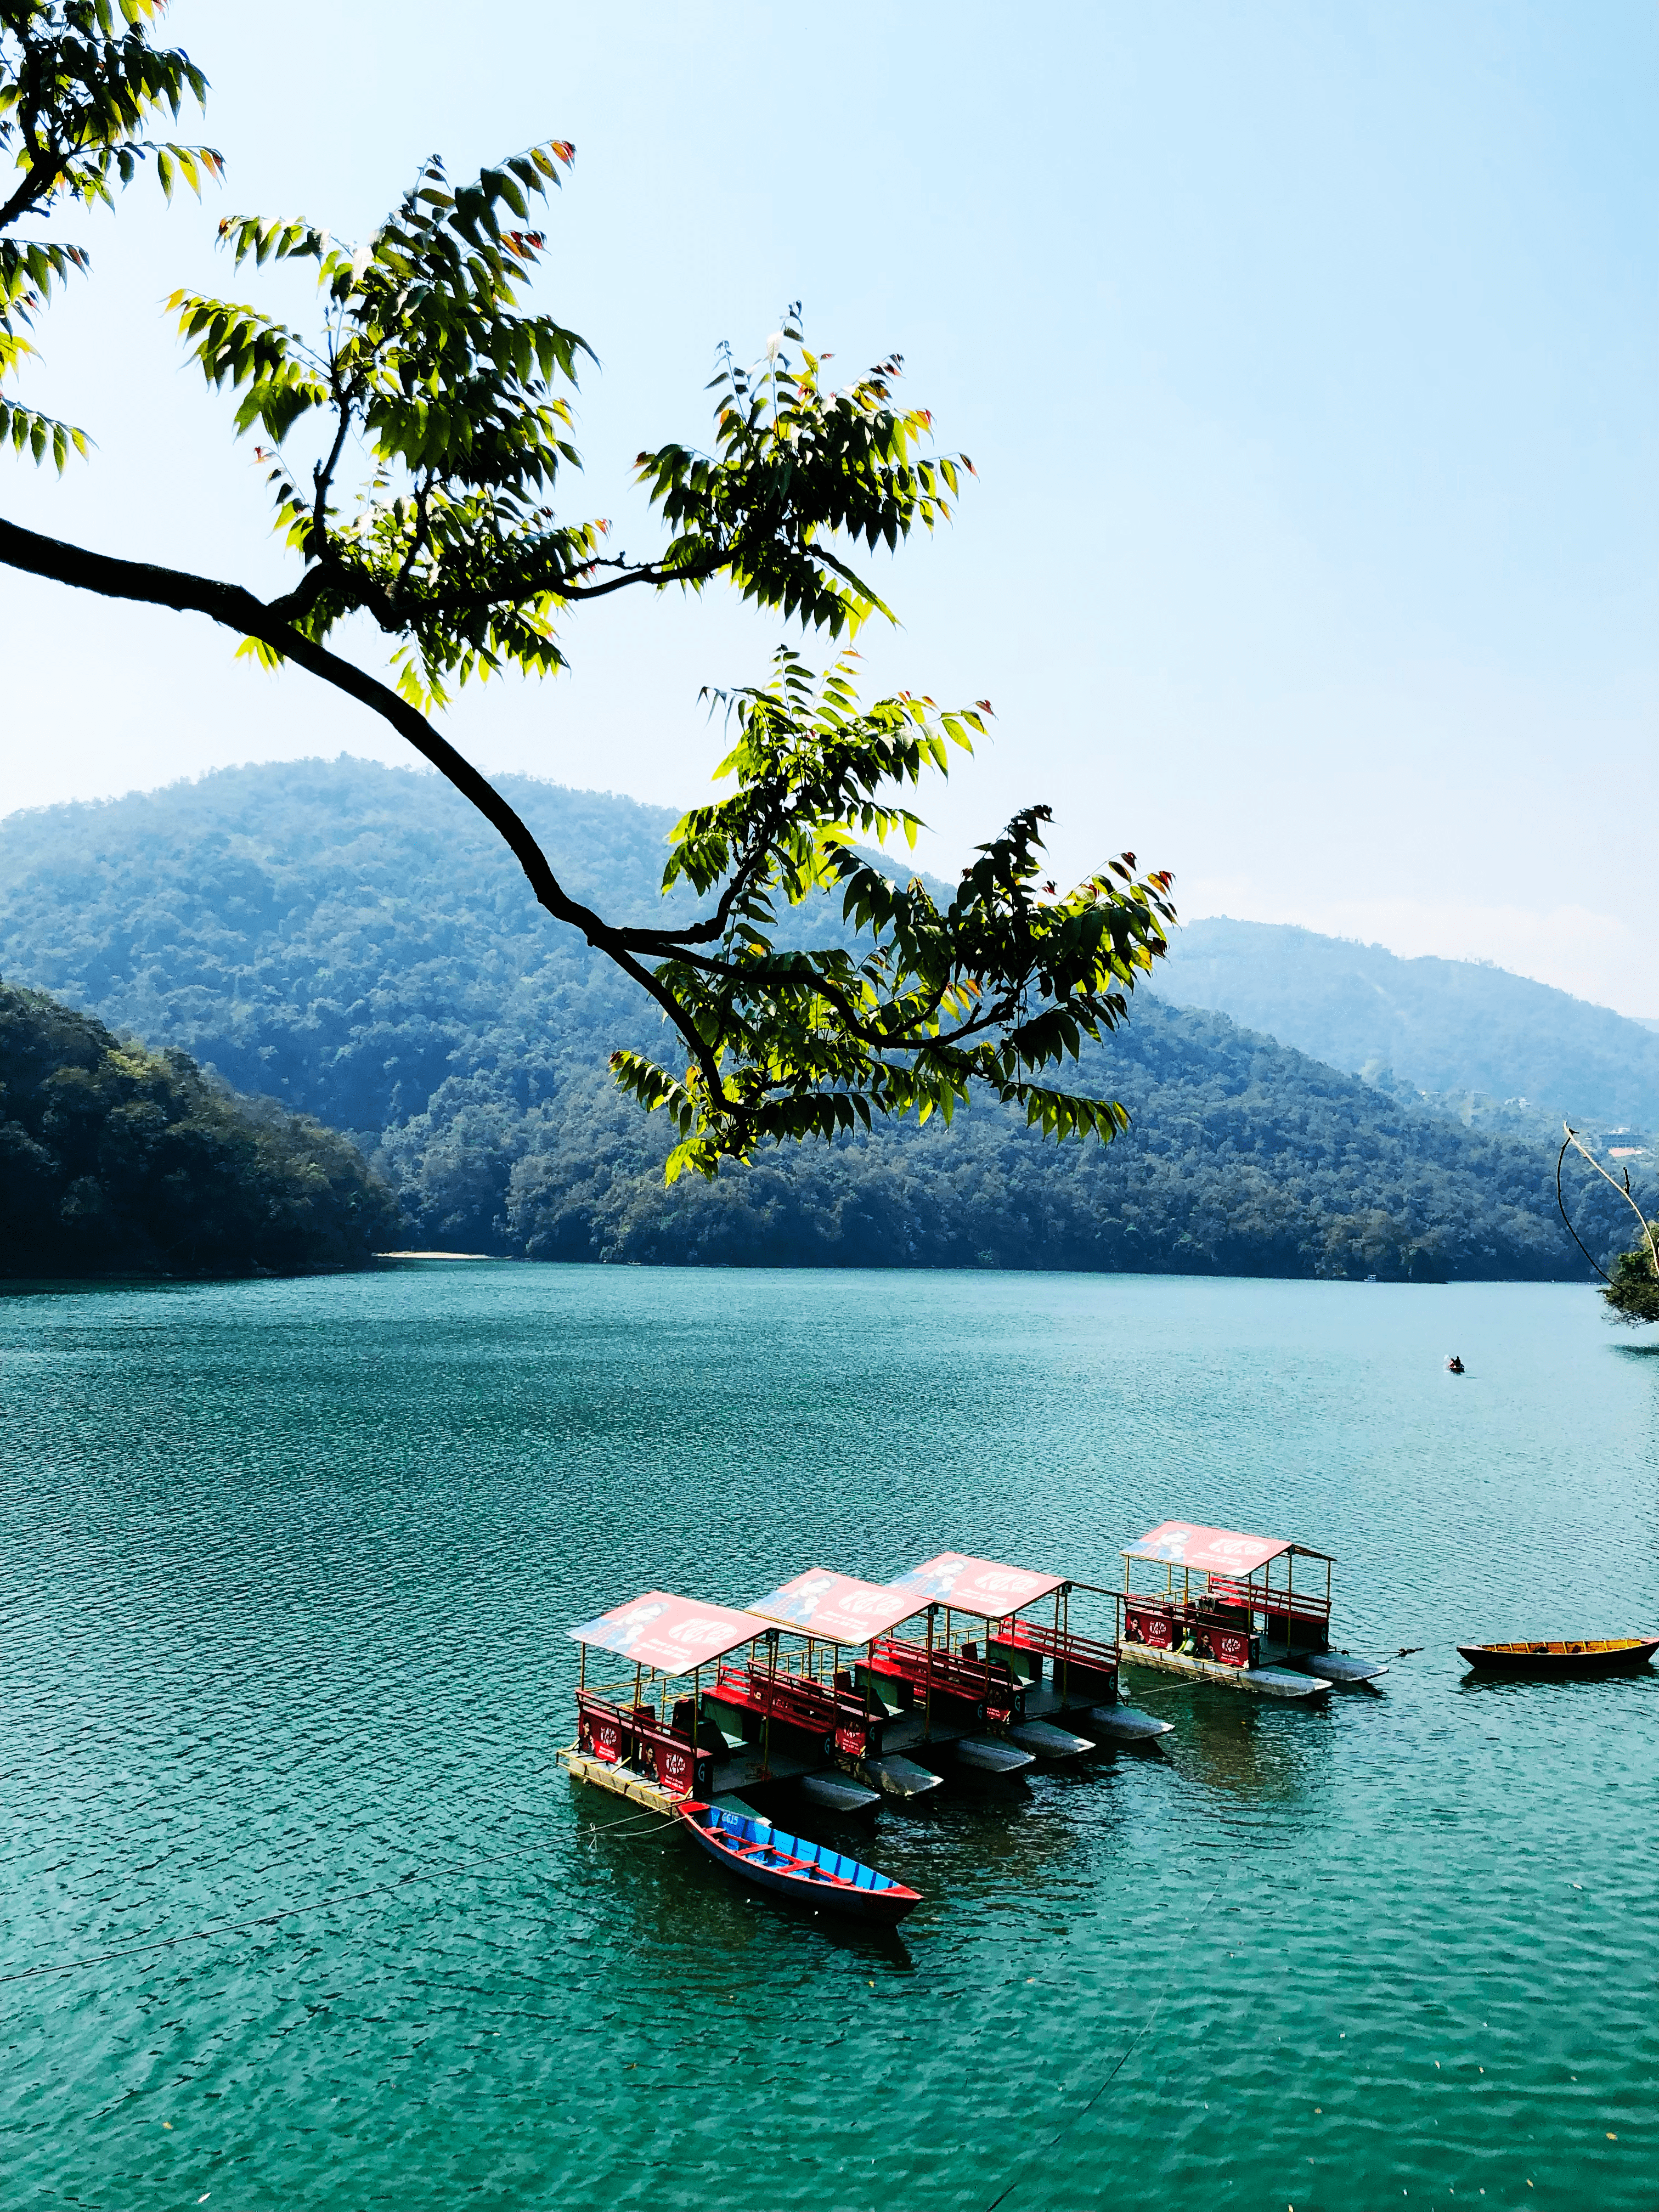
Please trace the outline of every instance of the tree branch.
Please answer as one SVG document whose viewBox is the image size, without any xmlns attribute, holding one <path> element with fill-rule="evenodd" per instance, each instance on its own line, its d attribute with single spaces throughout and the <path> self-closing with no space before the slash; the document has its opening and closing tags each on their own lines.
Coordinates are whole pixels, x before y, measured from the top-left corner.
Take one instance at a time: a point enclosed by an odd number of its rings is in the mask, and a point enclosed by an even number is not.
<svg viewBox="0 0 1659 2212">
<path fill-rule="evenodd" d="M 3 229 L 34 208 L 55 186 L 61 173 L 58 169 L 32 167 L 9 198 L 0 208 L 0 229 Z"/>
<path fill-rule="evenodd" d="M 351 423 L 350 406 L 340 400 L 337 392 L 336 402 L 338 411 L 338 423 L 335 437 L 325 461 L 313 468 L 314 490 L 313 532 L 317 543 L 317 556 L 320 559 L 327 544 L 327 526 L 326 514 L 328 494 Z"/>
<path fill-rule="evenodd" d="M 1659 1241 L 1656 1241 L 1654 1230 L 1628 1188 L 1628 1176 L 1624 1187 L 1597 1161 L 1576 1132 L 1564 1121 L 1565 1139 L 1557 1164 L 1558 1200 L 1564 1219 L 1567 1218 L 1560 1194 L 1560 1165 L 1569 1146 L 1579 1152 L 1591 1168 L 1619 1194 L 1635 1212 L 1649 1246 L 1650 1260 L 1656 1280 L 1659 1282 Z M 1568 1219 L 1567 1227 L 1582 1250 L 1585 1249 Z M 1606 1281 L 1612 1280 L 1593 1259 L 1592 1263 Z"/>
<path fill-rule="evenodd" d="M 536 840 L 518 814 L 477 770 L 391 688 L 293 629 L 277 612 L 242 587 L 179 571 L 88 551 L 0 519 L 0 563 L 102 596 L 202 614 L 242 635 L 251 635 L 382 717 L 490 823 L 517 859 L 539 904 L 556 919 L 580 931 L 588 943 L 608 956 L 659 1006 L 699 1064 L 711 1095 L 736 1114 L 720 1079 L 717 1059 L 665 987 L 634 955 L 628 931 L 617 930 L 565 892 Z"/>
</svg>

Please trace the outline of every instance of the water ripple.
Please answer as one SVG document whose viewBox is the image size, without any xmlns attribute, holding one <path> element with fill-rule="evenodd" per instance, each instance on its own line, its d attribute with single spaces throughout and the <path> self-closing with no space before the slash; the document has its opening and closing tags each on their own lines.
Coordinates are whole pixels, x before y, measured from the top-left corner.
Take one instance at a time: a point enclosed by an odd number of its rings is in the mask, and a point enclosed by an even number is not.
<svg viewBox="0 0 1659 2212">
<path fill-rule="evenodd" d="M 777 2207 L 1035 2207 L 1488 2203 L 1650 2208 L 1659 2151 L 1651 1972 L 1659 1917 L 1651 1836 L 1659 1681 L 1464 1686 L 1453 1641 L 1659 1619 L 1659 1363 L 1626 1356 L 1583 1292 L 1541 1285 L 1405 1289 L 1086 1278 L 737 1275 L 473 1266 L 302 1284 L 61 1291 L 0 1298 L 0 1773 L 7 1844 L 0 1923 L 0 2146 L 7 2207 L 231 2204 L 684 2206 L 721 2193 Z M 655 1580 L 738 1602 L 816 1558 L 879 1577 L 947 1542 L 1115 1582 L 1119 1540 L 1172 1512 L 1291 1534 L 1337 1553 L 1340 1640 L 1357 1650 L 1422 1645 L 1375 1692 L 1302 1713 L 1152 1679 L 1144 1691 L 1176 1725 L 1166 1750 L 881 1824 L 872 1855 L 927 1899 L 896 1939 L 800 1922 L 748 1899 L 613 1801 L 571 1789 L 552 1755 L 569 1734 L 570 1620 Z"/>
</svg>

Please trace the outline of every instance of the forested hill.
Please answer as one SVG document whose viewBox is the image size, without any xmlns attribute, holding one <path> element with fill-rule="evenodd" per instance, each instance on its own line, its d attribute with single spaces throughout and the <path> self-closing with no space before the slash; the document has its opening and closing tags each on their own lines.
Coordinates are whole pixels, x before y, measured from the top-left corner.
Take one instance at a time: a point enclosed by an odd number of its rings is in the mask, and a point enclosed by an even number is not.
<svg viewBox="0 0 1659 2212">
<path fill-rule="evenodd" d="M 1240 1273 L 1568 1276 L 1579 1271 L 1554 1212 L 1553 1151 L 1468 1129 L 1216 1017 L 1146 998 L 1089 1075 L 1124 1098 L 1136 1126 L 1111 1148 L 1046 1146 L 1000 1109 L 981 1107 L 955 1121 L 771 1156 L 717 1184 L 659 1188 L 666 1133 L 614 1095 L 603 1068 L 614 1044 L 661 1045 L 656 1017 L 608 963 L 542 915 L 494 835 L 437 779 L 345 759 L 245 769 L 111 803 L 14 816 L 0 824 L 0 973 L 41 986 L 157 1045 L 185 1047 L 241 1090 L 264 1091 L 377 1146 L 421 1238 L 436 1244 L 574 1258 L 1086 1267 Z M 509 777 L 502 781 L 574 892 L 616 915 L 655 910 L 667 811 Z M 1611 1197 L 1590 1200 L 1586 1234 L 1601 1248 L 1617 1241 Z"/>
<path fill-rule="evenodd" d="M 209 1080 L 183 1051 L 153 1054 L 39 993 L 0 986 L 0 1275 L 15 1278 L 137 1273 L 188 1275 L 311 1271 L 364 1266 L 401 1224 L 390 1190 L 338 1135 L 267 1101 L 240 1099 Z"/>
<path fill-rule="evenodd" d="M 1659 1024 L 1631 1020 L 1559 990 L 1482 963 L 1431 957 L 1401 958 L 1387 951 L 1293 927 L 1215 918 L 1190 922 L 1181 930 L 1158 988 L 1174 1002 L 1223 1012 L 1342 1069 L 1376 1075 L 1387 1071 L 1423 1091 L 1452 1097 L 1473 1092 L 1499 1101 L 1525 1099 L 1558 1120 L 1626 1123 L 1651 1132 L 1659 1114 Z"/>
</svg>

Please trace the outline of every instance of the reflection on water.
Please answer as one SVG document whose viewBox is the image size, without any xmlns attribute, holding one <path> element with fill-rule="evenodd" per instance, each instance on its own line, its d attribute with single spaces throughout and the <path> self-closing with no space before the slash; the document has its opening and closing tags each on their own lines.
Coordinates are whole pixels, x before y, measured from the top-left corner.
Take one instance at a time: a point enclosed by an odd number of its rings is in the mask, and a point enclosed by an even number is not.
<svg viewBox="0 0 1659 2212">
<path fill-rule="evenodd" d="M 1649 2208 L 1659 2155 L 1650 1989 L 1659 1893 L 1650 1838 L 1659 1676 L 1569 1685 L 1464 1680 L 1455 1642 L 1637 1625 L 1659 1618 L 1659 1370 L 1577 1291 L 1152 1282 L 1119 1279 L 742 1276 L 476 1266 L 319 1283 L 74 1291 L 0 1299 L 0 1817 L 5 1824 L 3 1974 L 283 1910 L 291 1918 L 69 1972 L 0 1981 L 0 2153 L 11 2206 L 357 2203 L 680 2207 L 735 2193 L 780 2208 L 1054 2206 L 1492 2202 Z M 957 1788 L 847 1835 L 854 1850 L 925 1893 L 901 1935 L 879 1937 L 749 1897 L 659 1823 L 562 1775 L 576 1659 L 564 1627 L 653 1583 L 738 1604 L 817 1559 L 877 1581 L 947 1547 L 1116 1584 L 1119 1543 L 1170 1516 L 1290 1535 L 1336 1553 L 1336 1640 L 1358 1653 L 1418 1646 L 1378 1686 L 1302 1709 L 1137 1673 L 1127 1694 L 1176 1723 L 1170 1737 L 994 1792 Z M 1479 1365 L 1479 1389 L 1441 1387 L 1450 1341 Z"/>
<path fill-rule="evenodd" d="M 1306 1705 L 1282 1705 L 1234 1690 L 1206 1687 L 1182 1692 L 1185 1705 L 1177 1736 L 1163 1740 L 1184 1776 L 1208 1789 L 1239 1796 L 1258 1809 L 1312 1805 L 1328 1772 L 1331 1726 L 1344 1724 L 1332 1707 L 1347 1699 L 1348 1692 L 1337 1693 Z M 1172 1700 L 1154 1707 L 1163 1718 L 1177 1718 Z M 1145 1704 L 1137 1688 L 1131 1701 Z"/>
</svg>

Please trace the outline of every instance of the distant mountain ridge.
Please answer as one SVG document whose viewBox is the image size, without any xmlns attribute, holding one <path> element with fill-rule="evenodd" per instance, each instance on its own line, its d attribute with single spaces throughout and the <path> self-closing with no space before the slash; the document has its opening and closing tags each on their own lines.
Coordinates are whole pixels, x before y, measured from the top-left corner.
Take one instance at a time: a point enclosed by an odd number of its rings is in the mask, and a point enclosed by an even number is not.
<svg viewBox="0 0 1659 2212">
<path fill-rule="evenodd" d="M 1551 1148 L 1457 1122 L 1213 1014 L 1137 993 L 1132 1023 L 1090 1058 L 1080 1079 L 1121 1096 L 1136 1119 L 1130 1135 L 1108 1148 L 1047 1146 L 994 1104 L 939 1123 L 769 1156 L 714 1185 L 659 1183 L 667 1132 L 616 1096 L 603 1064 L 614 1045 L 668 1050 L 657 1012 L 611 964 L 539 911 L 514 863 L 484 823 L 437 779 L 345 758 L 240 769 L 100 805 L 64 806 L 0 821 L 0 974 L 43 988 L 157 1046 L 182 1045 L 243 1091 L 264 1092 L 352 1134 L 390 1177 L 422 1242 L 562 1258 L 1096 1267 L 1263 1273 L 1565 1277 L 1583 1272 L 1555 1218 Z M 573 891 L 617 915 L 654 914 L 670 811 L 517 777 L 501 779 Z M 1616 1236 L 1611 1194 L 1591 1201 L 1586 1232 L 1606 1249 Z M 819 907 L 792 918 L 802 938 L 835 921 Z"/>
<path fill-rule="evenodd" d="M 1184 925 L 1156 987 L 1174 1003 L 1218 1011 L 1344 1070 L 1374 1077 L 1389 1073 L 1431 1094 L 1482 1093 L 1497 1101 L 1524 1099 L 1555 1115 L 1653 1129 L 1659 1122 L 1659 1022 L 1635 1021 L 1541 983 L 1480 963 L 1425 956 L 1407 960 L 1382 948 L 1322 936 L 1304 928 L 1216 917 Z"/>
</svg>

